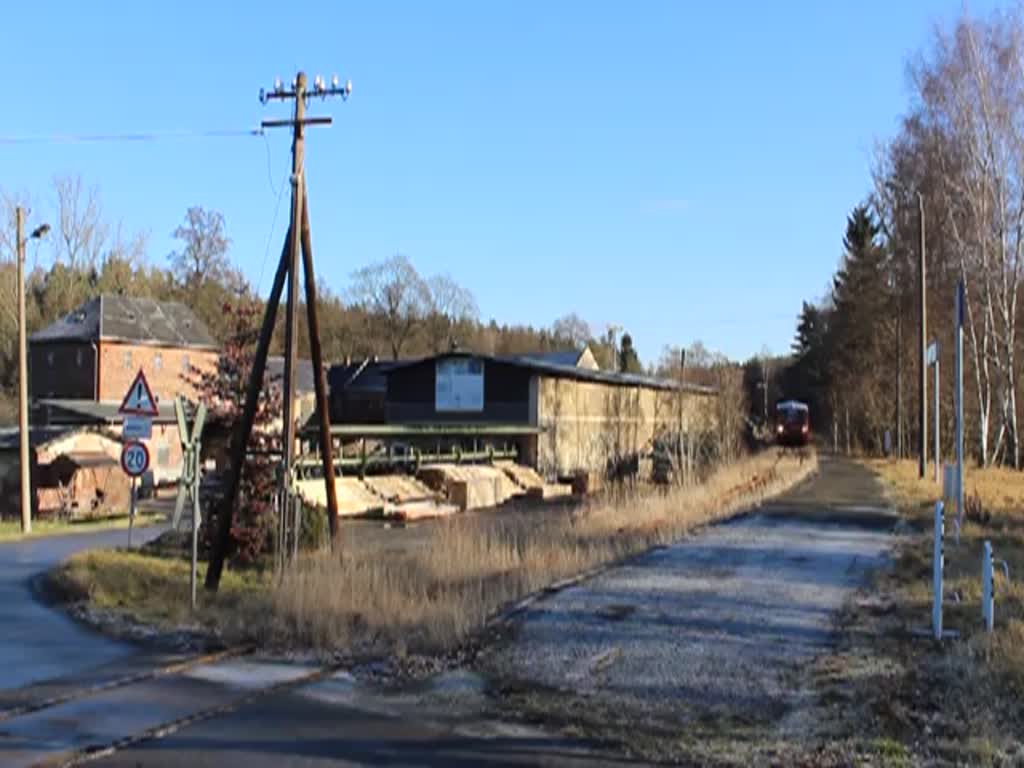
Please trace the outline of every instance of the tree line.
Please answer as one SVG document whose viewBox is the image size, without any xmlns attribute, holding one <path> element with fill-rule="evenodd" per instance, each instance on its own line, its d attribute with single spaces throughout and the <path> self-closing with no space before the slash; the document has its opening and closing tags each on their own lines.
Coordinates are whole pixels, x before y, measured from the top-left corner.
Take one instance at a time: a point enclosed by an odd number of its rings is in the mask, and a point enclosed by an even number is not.
<svg viewBox="0 0 1024 768">
<path fill-rule="evenodd" d="M 782 390 L 811 402 L 815 427 L 846 450 L 881 453 L 889 432 L 892 449 L 911 454 L 918 441 L 919 375 L 919 242 L 924 219 L 928 338 L 939 345 L 942 452 L 949 457 L 953 448 L 953 383 L 954 297 L 958 280 L 966 287 L 964 357 L 966 451 L 982 464 L 1021 465 L 1017 388 L 1022 372 L 1021 310 L 1018 306 L 1024 243 L 1024 29 L 1020 12 L 996 12 L 980 18 L 965 11 L 949 28 L 936 27 L 927 46 L 911 58 L 907 67 L 911 101 L 895 136 L 877 147 L 871 170 L 871 193 L 851 211 L 846 223 L 841 261 L 824 299 L 803 303 L 791 359 L 780 373 Z"/>
<path fill-rule="evenodd" d="M 17 382 L 17 290 L 14 212 L 17 205 L 27 209 L 29 222 L 48 221 L 52 228 L 46 239 L 29 242 L 26 257 L 26 308 L 28 333 L 43 328 L 98 294 L 117 294 L 187 303 L 221 344 L 237 332 L 237 317 L 225 307 L 256 306 L 255 316 L 262 315 L 262 299 L 231 258 L 231 241 L 223 214 L 201 206 L 190 207 L 172 233 L 177 245 L 160 266 L 149 259 L 148 232 L 128 232 L 104 210 L 99 190 L 72 176 L 53 179 L 49 206 L 33 206 L 28 196 L 0 192 L 0 422 L 10 423 Z M 613 328 L 599 333 L 573 312 L 545 327 L 482 321 L 475 295 L 449 274 L 422 275 L 407 256 L 398 254 L 355 270 L 344 292 L 332 291 L 323 278 L 318 280 L 322 345 L 327 361 L 419 357 L 457 348 L 495 355 L 505 355 L 577 349 L 588 343 L 603 370 L 645 371 L 630 335 Z M 283 354 L 285 313 L 279 311 L 271 354 Z M 299 312 L 299 355 L 309 355 L 305 310 Z"/>
</svg>

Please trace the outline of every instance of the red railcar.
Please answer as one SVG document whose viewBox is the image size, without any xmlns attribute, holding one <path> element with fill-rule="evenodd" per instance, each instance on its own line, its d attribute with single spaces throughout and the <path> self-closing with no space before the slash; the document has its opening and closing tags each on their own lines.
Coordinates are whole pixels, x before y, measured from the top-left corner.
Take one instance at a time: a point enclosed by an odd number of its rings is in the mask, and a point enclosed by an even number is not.
<svg viewBox="0 0 1024 768">
<path fill-rule="evenodd" d="M 776 406 L 776 428 L 775 435 L 777 444 L 784 447 L 802 447 L 808 445 L 811 437 L 810 430 L 809 409 L 806 403 L 794 400 L 780 401 Z"/>
</svg>

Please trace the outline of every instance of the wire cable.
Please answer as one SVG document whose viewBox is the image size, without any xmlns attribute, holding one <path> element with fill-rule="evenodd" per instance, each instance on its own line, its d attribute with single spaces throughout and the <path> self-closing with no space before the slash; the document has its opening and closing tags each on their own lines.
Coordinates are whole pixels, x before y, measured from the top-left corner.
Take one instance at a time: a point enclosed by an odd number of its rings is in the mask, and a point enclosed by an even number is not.
<svg viewBox="0 0 1024 768">
<path fill-rule="evenodd" d="M 267 238 L 264 255 L 256 287 L 256 295 L 259 296 L 270 247 L 276 227 L 276 222 L 279 214 L 280 206 L 287 177 L 284 177 L 278 187 L 277 200 L 275 207 L 270 231 Z"/>
<path fill-rule="evenodd" d="M 255 128 L 237 129 L 188 130 L 103 134 L 55 134 L 28 136 L 0 136 L 0 145 L 49 144 L 103 143 L 130 143 L 149 142 L 168 139 L 213 138 L 226 138 L 264 135 L 264 130 L 260 127 Z"/>
</svg>

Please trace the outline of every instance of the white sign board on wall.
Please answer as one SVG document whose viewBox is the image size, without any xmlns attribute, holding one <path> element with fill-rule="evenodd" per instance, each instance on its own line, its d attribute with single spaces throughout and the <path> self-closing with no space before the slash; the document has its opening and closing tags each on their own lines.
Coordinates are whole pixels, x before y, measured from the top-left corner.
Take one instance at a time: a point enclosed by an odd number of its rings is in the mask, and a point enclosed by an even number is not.
<svg viewBox="0 0 1024 768">
<path fill-rule="evenodd" d="M 466 357 L 436 360 L 435 410 L 439 412 L 482 412 L 484 405 L 484 365 L 482 359 Z"/>
</svg>

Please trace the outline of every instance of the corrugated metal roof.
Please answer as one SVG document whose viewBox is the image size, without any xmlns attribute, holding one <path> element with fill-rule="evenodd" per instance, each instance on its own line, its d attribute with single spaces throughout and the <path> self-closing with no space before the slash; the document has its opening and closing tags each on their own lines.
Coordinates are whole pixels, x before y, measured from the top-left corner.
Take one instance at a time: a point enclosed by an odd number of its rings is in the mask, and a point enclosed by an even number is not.
<svg viewBox="0 0 1024 768">
<path fill-rule="evenodd" d="M 386 389 L 386 376 L 391 371 L 420 361 L 414 360 L 390 361 L 375 361 L 368 359 L 357 363 L 344 364 L 331 366 L 327 374 L 329 390 L 336 391 L 345 390 L 367 392 L 377 392 L 383 394 Z"/>
<path fill-rule="evenodd" d="M 34 405 L 33 421 L 53 425 L 82 424 L 118 424 L 123 422 L 124 416 L 118 412 L 121 402 L 72 399 L 40 399 Z M 153 419 L 154 423 L 176 423 L 173 400 L 158 403 L 159 415 Z"/>
<path fill-rule="evenodd" d="M 103 295 L 90 300 L 47 327 L 31 335 L 31 342 L 44 342 L 78 340 L 84 341 L 115 340 L 179 347 L 217 349 L 217 344 L 202 321 L 197 318 L 190 308 L 181 303 L 116 295 Z"/>
<path fill-rule="evenodd" d="M 29 431 L 29 442 L 31 446 L 41 446 L 72 432 L 76 431 L 77 427 L 63 425 L 59 426 L 39 426 L 31 427 Z M 0 451 L 18 450 L 20 442 L 20 429 L 16 427 L 0 428 Z"/>
<path fill-rule="evenodd" d="M 621 385 L 638 386 L 666 390 L 681 390 L 698 394 L 712 395 L 717 393 L 716 389 L 711 387 L 651 376 L 581 368 L 574 365 L 563 365 L 525 356 L 492 356 L 468 352 L 456 351 L 414 361 L 403 361 L 392 366 L 391 370 L 395 370 L 422 362 L 455 357 L 472 357 L 519 367 L 556 377 Z"/>
</svg>

